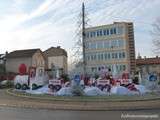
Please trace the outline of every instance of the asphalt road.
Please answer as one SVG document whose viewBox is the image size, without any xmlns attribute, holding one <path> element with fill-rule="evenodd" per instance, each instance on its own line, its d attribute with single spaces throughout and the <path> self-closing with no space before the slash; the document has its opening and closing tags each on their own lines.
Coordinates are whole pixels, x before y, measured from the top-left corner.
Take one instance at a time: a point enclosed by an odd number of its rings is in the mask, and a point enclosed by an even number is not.
<svg viewBox="0 0 160 120">
<path fill-rule="evenodd" d="M 129 111 L 69 111 L 51 110 L 32 109 L 15 108 L 7 107 L 0 107 L 0 120 L 146 120 L 146 118 L 145 117 L 147 117 L 149 118 L 147 120 L 160 120 L 160 109 L 154 110 L 147 110 Z M 144 117 L 136 117 L 133 118 L 129 117 L 127 119 L 123 117 L 128 114 L 129 115 L 144 115 Z M 149 117 L 149 116 L 151 117 L 151 114 L 153 118 L 150 118 Z"/>
</svg>

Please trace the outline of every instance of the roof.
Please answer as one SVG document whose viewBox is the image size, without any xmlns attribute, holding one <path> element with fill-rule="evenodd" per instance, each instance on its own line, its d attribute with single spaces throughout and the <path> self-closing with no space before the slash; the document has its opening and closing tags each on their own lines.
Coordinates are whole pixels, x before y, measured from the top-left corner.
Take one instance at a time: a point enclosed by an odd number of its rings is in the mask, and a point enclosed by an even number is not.
<svg viewBox="0 0 160 120">
<path fill-rule="evenodd" d="M 125 22 L 121 21 L 123 22 L 114 22 L 110 24 L 98 25 L 99 26 L 88 27 L 87 26 L 86 31 L 91 31 L 89 30 L 96 29 L 94 30 L 98 29 L 101 29 L 102 27 L 106 28 L 104 27 L 110 27 L 114 25 L 125 24 L 133 24 L 133 22 Z"/>
<path fill-rule="evenodd" d="M 153 58 L 142 58 L 136 59 L 136 64 L 139 65 L 147 65 L 156 64 L 160 64 L 160 57 L 155 57 Z"/>
<path fill-rule="evenodd" d="M 18 50 L 8 53 L 6 57 L 9 58 L 14 58 L 27 57 L 32 57 L 34 53 L 38 51 L 39 50 L 41 49 L 27 49 L 25 50 Z"/>
<path fill-rule="evenodd" d="M 63 55 L 67 57 L 67 53 L 64 49 L 60 48 L 60 46 L 56 47 L 52 47 L 43 52 L 45 55 L 49 57 L 54 56 L 63 56 Z"/>
</svg>

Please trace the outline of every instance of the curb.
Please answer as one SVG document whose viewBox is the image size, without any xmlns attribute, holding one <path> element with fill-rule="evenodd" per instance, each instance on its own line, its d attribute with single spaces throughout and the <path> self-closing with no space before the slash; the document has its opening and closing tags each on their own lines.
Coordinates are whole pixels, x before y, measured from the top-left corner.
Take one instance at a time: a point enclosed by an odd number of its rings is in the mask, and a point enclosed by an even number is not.
<svg viewBox="0 0 160 120">
<path fill-rule="evenodd" d="M 51 98 L 44 98 L 37 96 L 38 97 L 33 96 L 23 95 L 17 94 L 13 92 L 11 92 L 9 91 L 13 89 L 7 89 L 6 92 L 7 94 L 18 97 L 31 99 L 46 100 L 58 101 L 67 102 L 129 102 L 144 101 L 151 101 L 155 100 L 153 101 L 160 100 L 160 96 L 155 98 L 151 98 L 139 99 L 136 100 L 135 98 L 135 100 L 131 99 L 126 100 L 125 98 L 125 100 L 121 99 L 109 100 L 99 100 L 95 101 L 89 100 L 78 100 L 74 99 L 76 100 L 66 99 Z"/>
<path fill-rule="evenodd" d="M 43 98 L 40 99 L 36 97 L 33 98 L 33 97 L 21 95 L 16 94 L 9 91 L 11 89 L 9 89 L 5 91 L 7 94 L 17 97 L 26 98 L 31 100 L 45 100 L 43 101 L 38 101 L 39 103 L 40 104 L 35 104 L 37 101 L 20 100 L 19 102 L 11 103 L 13 102 L 8 102 L 8 104 L 0 104 L 0 106 L 5 107 L 12 107 L 30 109 L 38 109 L 55 110 L 62 110 L 79 111 L 120 111 L 135 110 L 139 110 L 156 109 L 160 110 L 160 99 L 143 101 L 128 101 L 126 102 L 117 101 L 111 102 L 113 101 L 108 102 L 108 101 L 101 103 L 103 102 L 98 102 L 94 101 L 90 102 L 86 101 L 88 102 L 82 101 L 84 102 L 76 101 L 60 100 L 56 100 Z M 53 103 L 44 101 L 46 100 L 50 100 L 54 101 Z M 131 102 L 132 102 L 134 103 L 132 104 Z M 72 103 L 73 101 L 73 105 Z M 104 103 L 104 107 L 103 105 Z"/>
</svg>

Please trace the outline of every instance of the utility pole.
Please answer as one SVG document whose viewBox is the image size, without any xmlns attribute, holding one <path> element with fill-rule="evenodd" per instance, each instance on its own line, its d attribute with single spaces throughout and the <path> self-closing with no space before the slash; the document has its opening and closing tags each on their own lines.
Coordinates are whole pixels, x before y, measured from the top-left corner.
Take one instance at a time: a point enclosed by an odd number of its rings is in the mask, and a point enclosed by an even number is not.
<svg viewBox="0 0 160 120">
<path fill-rule="evenodd" d="M 86 63 L 85 50 L 85 6 L 83 1 L 82 6 L 82 44 L 83 58 L 83 72 L 85 76 L 86 73 Z"/>
</svg>

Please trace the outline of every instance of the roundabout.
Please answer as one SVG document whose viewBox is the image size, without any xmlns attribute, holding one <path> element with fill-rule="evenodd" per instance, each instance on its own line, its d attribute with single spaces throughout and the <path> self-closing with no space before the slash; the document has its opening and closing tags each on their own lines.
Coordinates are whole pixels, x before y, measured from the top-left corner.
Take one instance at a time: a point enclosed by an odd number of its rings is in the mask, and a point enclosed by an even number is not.
<svg viewBox="0 0 160 120">
<path fill-rule="evenodd" d="M 138 95 L 137 97 L 135 96 L 110 96 L 110 98 L 99 96 L 100 97 L 90 97 L 86 96 L 82 97 L 58 97 L 52 96 L 54 97 L 50 97 L 47 95 L 36 95 L 24 94 L 16 92 L 15 92 L 11 89 L 7 89 L 9 90 L 2 91 L 5 97 L 4 98 L 0 100 L 0 106 L 16 107 L 25 108 L 43 109 L 56 110 L 71 110 L 90 111 L 101 111 L 120 110 L 133 110 L 156 109 L 160 109 L 160 98 L 153 94 L 146 96 L 144 96 L 138 99 Z"/>
</svg>

